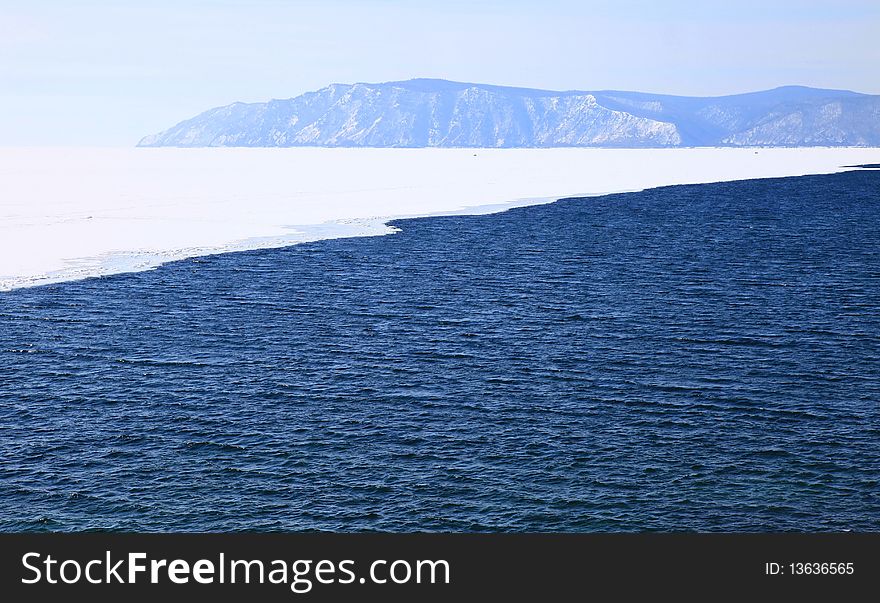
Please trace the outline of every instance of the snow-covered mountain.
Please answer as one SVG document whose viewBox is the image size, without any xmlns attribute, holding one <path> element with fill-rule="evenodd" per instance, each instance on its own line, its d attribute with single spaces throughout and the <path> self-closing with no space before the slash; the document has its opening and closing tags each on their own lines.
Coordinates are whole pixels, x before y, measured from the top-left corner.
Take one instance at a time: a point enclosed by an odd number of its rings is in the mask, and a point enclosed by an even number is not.
<svg viewBox="0 0 880 603">
<path fill-rule="evenodd" d="M 139 146 L 235 146 L 278 147 L 301 146 L 354 147 L 545 147 L 572 146 L 643 147 L 772 145 L 778 146 L 880 146 L 880 97 L 852 92 L 791 86 L 761 92 L 719 97 L 687 97 L 616 91 L 572 91 L 560 92 L 424 79 L 376 84 L 336 84 L 289 99 L 257 103 L 237 103 L 212 109 L 140 141 Z"/>
</svg>

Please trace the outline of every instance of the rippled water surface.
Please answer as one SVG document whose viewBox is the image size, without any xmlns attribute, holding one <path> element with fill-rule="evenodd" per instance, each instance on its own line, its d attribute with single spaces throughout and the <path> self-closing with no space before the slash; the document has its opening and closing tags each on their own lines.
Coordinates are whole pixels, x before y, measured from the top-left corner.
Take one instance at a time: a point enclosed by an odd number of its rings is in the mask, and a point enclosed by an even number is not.
<svg viewBox="0 0 880 603">
<path fill-rule="evenodd" d="M 836 175 L 664 188 L 645 192 L 570 200 L 493 215 L 399 221 L 397 235 L 332 241 L 182 261 L 148 272 L 0 293 L 0 529 L 281 530 L 629 531 L 640 530 L 880 530 L 880 171 L 860 171 Z"/>
</svg>

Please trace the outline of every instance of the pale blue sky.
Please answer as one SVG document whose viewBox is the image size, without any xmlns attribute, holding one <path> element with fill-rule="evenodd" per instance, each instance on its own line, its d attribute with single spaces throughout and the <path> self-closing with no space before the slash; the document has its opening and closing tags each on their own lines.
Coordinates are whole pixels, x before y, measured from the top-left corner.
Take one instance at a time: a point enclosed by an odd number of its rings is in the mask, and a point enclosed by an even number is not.
<svg viewBox="0 0 880 603">
<path fill-rule="evenodd" d="M 251 101 L 290 97 L 332 82 L 381 81 L 426 77 L 555 89 L 620 89 L 693 95 L 716 95 L 798 84 L 880 93 L 880 5 L 879 1 L 747 0 L 592 1 L 448 0 L 442 2 L 373 0 L 284 1 L 280 0 L 154 0 L 147 2 L 0 0 L 0 145 L 126 145 L 206 109 L 238 100 Z"/>
</svg>

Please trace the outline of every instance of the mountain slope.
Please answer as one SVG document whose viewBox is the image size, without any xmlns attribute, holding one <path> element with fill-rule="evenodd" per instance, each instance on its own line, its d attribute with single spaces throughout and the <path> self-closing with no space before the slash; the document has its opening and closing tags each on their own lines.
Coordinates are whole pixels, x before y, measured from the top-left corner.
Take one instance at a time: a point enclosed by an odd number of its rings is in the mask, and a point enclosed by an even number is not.
<svg viewBox="0 0 880 603">
<path fill-rule="evenodd" d="M 787 87 L 761 92 L 721 97 L 700 98 L 613 91 L 588 92 L 578 91 L 560 92 L 423 79 L 379 84 L 334 84 L 290 99 L 248 104 L 239 103 L 212 109 L 158 134 L 143 138 L 138 146 L 262 146 L 467 147 L 546 147 L 569 146 L 653 147 L 720 145 L 848 145 L 863 146 L 880 145 L 880 97 L 845 91 Z"/>
</svg>

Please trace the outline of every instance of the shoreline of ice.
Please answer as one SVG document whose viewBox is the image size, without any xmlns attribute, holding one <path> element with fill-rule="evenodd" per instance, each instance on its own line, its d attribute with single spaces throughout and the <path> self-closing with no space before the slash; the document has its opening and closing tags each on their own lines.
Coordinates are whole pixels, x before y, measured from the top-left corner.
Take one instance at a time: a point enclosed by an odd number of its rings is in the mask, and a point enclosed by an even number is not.
<svg viewBox="0 0 880 603">
<path fill-rule="evenodd" d="M 387 223 L 399 219 L 445 215 L 494 213 L 512 208 L 552 202 L 558 199 L 639 191 L 660 186 L 840 172 L 880 160 L 880 148 L 524 149 L 51 149 L 25 149 L 0 149 L 0 291 L 156 268 L 168 262 L 205 255 L 284 246 L 331 238 L 380 235 L 395 232 Z"/>
</svg>

